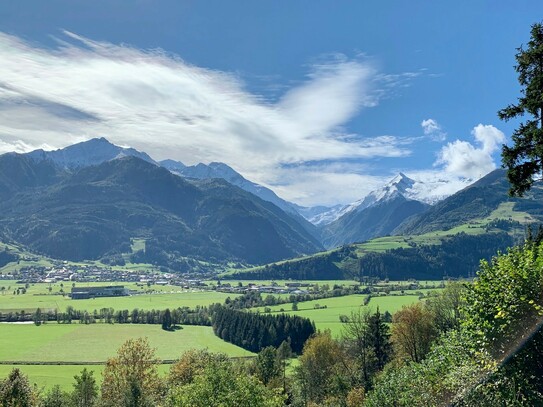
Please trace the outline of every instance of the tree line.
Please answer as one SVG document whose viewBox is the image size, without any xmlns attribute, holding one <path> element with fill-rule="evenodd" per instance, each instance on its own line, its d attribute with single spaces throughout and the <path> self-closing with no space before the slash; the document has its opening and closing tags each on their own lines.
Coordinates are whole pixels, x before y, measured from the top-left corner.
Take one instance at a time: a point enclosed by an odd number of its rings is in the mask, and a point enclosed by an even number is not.
<svg viewBox="0 0 543 407">
<path fill-rule="evenodd" d="M 301 353 L 305 341 L 316 332 L 314 323 L 306 318 L 286 314 L 272 315 L 241 311 L 222 306 L 215 308 L 212 326 L 216 335 L 226 341 L 253 352 L 257 352 L 268 346 L 278 347 L 283 341 L 289 341 L 292 349 L 295 353 Z"/>
<path fill-rule="evenodd" d="M 506 233 L 495 233 L 471 236 L 463 233 L 443 239 L 440 245 L 420 246 L 409 248 L 400 248 L 388 250 L 383 253 L 368 253 L 359 260 L 359 279 L 369 276 L 383 279 L 402 280 L 407 276 L 418 279 L 440 279 L 444 277 L 467 277 L 476 273 L 481 259 L 489 260 L 498 251 L 504 251 L 514 243 L 513 238 Z"/>
<path fill-rule="evenodd" d="M 211 326 L 211 316 L 213 305 L 209 306 L 197 306 L 193 309 L 186 307 L 179 307 L 171 310 L 167 309 L 163 310 L 148 310 L 135 308 L 131 310 L 116 310 L 112 308 L 104 308 L 90 312 L 85 310 L 77 310 L 70 306 L 67 307 L 65 312 L 54 310 L 43 311 L 38 307 L 34 313 L 26 312 L 23 310 L 16 312 L 11 311 L 6 313 L 0 313 L 0 321 L 12 322 L 29 321 L 33 321 L 37 325 L 49 322 L 56 322 L 60 324 L 70 324 L 76 321 L 82 324 L 105 323 L 130 324 L 162 324 L 166 314 L 170 315 L 171 325 L 194 325 Z"/>
</svg>

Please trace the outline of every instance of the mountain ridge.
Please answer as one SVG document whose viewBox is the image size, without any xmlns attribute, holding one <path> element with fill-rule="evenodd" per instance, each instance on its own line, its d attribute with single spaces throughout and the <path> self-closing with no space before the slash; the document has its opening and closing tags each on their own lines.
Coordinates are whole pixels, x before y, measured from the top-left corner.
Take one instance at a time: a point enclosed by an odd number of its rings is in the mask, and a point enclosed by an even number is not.
<svg viewBox="0 0 543 407">
<path fill-rule="evenodd" d="M 129 156 L 66 173 L 55 183 L 43 186 L 30 186 L 22 188 L 9 198 L 0 203 L 0 224 L 13 240 L 20 242 L 34 250 L 54 257 L 71 260 L 96 259 L 112 254 L 130 252 L 130 238 L 141 237 L 147 239 L 146 251 L 140 254 L 138 260 L 158 264 L 175 264 L 174 259 L 189 256 L 220 261 L 235 260 L 256 264 L 320 250 L 321 246 L 304 228 L 274 205 L 221 180 L 188 180 L 173 174 L 168 170 L 136 157 Z M 18 159 L 36 166 L 42 164 L 19 155 Z M 8 158 L 0 155 L 0 163 Z"/>
</svg>

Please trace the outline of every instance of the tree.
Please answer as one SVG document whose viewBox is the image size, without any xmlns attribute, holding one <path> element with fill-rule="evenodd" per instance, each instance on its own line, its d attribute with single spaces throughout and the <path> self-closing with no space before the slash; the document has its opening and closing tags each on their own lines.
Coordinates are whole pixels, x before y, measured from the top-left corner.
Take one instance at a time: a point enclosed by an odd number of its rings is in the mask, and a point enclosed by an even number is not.
<svg viewBox="0 0 543 407">
<path fill-rule="evenodd" d="M 255 406 L 270 407 L 279 407 L 284 405 L 284 397 L 269 389 L 253 376 L 237 372 L 232 362 L 226 358 L 210 357 L 210 363 L 201 370 L 195 373 L 190 383 L 170 387 L 166 405 L 178 407 L 249 407 Z"/>
<path fill-rule="evenodd" d="M 376 312 L 369 317 L 369 343 L 376 359 L 376 366 L 377 370 L 382 370 L 391 357 L 392 349 L 390 338 L 389 327 L 380 312 L 378 306 Z"/>
<path fill-rule="evenodd" d="M 72 401 L 72 405 L 76 407 L 92 407 L 96 402 L 98 394 L 98 388 L 95 380 L 93 376 L 93 371 L 88 371 L 85 367 L 81 372 L 79 376 L 77 375 L 74 376 L 75 382 L 73 385 L 74 389 L 71 395 Z"/>
<path fill-rule="evenodd" d="M 429 351 L 432 343 L 437 336 L 437 332 L 434 325 L 432 313 L 421 304 L 416 302 L 416 304 L 405 306 L 399 311 L 394 314 L 392 330 L 392 341 L 397 355 L 401 358 L 406 358 L 418 363 L 422 360 Z"/>
<path fill-rule="evenodd" d="M 352 311 L 347 323 L 343 327 L 342 333 L 347 351 L 352 358 L 356 361 L 358 373 L 358 383 L 365 387 L 369 385 L 376 363 L 375 355 L 370 345 L 370 318 L 371 312 L 368 308 L 360 309 Z"/>
<path fill-rule="evenodd" d="M 203 372 L 208 365 L 213 364 L 217 365 L 227 361 L 229 357 L 225 354 L 217 353 L 210 353 L 207 349 L 195 350 L 197 349 L 192 349 L 185 352 L 177 362 L 171 366 L 168 378 L 168 383 L 170 387 L 181 386 L 192 383 L 197 376 Z"/>
<path fill-rule="evenodd" d="M 50 391 L 46 393 L 42 400 L 41 407 L 67 407 L 71 405 L 70 402 L 69 394 L 61 390 L 59 385 L 55 385 Z"/>
<path fill-rule="evenodd" d="M 289 340 L 284 340 L 281 344 L 277 350 L 277 357 L 281 368 L 281 372 L 283 385 L 283 391 L 286 391 L 286 370 L 288 363 L 288 361 L 293 355 Z"/>
<path fill-rule="evenodd" d="M 157 368 L 158 362 L 154 350 L 150 348 L 147 338 L 128 339 L 119 349 L 116 357 L 108 359 L 103 373 L 102 394 L 102 405 L 110 407 L 140 405 L 157 405 L 162 393 L 161 383 L 158 375 Z"/>
<path fill-rule="evenodd" d="M 42 324 L 42 314 L 40 308 L 37 308 L 33 316 L 33 320 L 35 325 L 38 326 Z"/>
<path fill-rule="evenodd" d="M 162 329 L 168 331 L 172 329 L 172 320 L 171 313 L 169 309 L 166 309 L 163 314 L 162 319 Z"/>
<path fill-rule="evenodd" d="M 255 363 L 256 373 L 257 377 L 261 380 L 264 385 L 268 385 L 271 381 L 279 376 L 281 372 L 279 361 L 276 350 L 273 346 L 269 346 L 262 349 L 257 355 Z"/>
<path fill-rule="evenodd" d="M 518 100 L 518 104 L 512 104 L 498 112 L 499 119 L 506 121 L 529 114 L 529 119 L 519 125 L 513 134 L 512 139 L 514 143 L 513 147 L 503 146 L 502 151 L 502 161 L 507 170 L 507 175 L 511 185 L 510 192 L 511 196 L 521 196 L 530 189 L 535 180 L 540 176 L 543 169 L 543 26 L 540 22 L 531 26 L 531 38 L 526 49 L 519 47 L 515 56 L 517 63 L 515 69 L 518 74 L 518 81 L 522 87 L 521 91 L 522 95 Z"/>
<path fill-rule="evenodd" d="M 36 396 L 26 376 L 18 369 L 14 368 L 5 380 L 0 383 L 0 405 L 3 407 L 30 407 L 36 405 Z"/>
<path fill-rule="evenodd" d="M 346 367 L 347 359 L 339 343 L 331 337 L 331 332 L 328 330 L 323 333 L 319 333 L 308 339 L 303 349 L 303 353 L 299 358 L 299 364 L 295 369 L 295 378 L 301 398 L 306 402 L 310 401 L 320 405 L 332 398 L 345 399 L 349 390 L 348 382 L 350 381 L 346 371 Z"/>
<path fill-rule="evenodd" d="M 508 253 L 497 256 L 490 263 L 483 262 L 476 282 L 468 287 L 463 328 L 473 333 L 474 337 L 472 341 L 476 351 L 484 350 L 490 352 L 498 362 L 502 364 L 503 379 L 497 382 L 495 392 L 502 392 L 504 398 L 508 397 L 526 400 L 526 405 L 543 405 L 543 331 L 542 327 L 543 303 L 543 244 L 528 242 L 523 246 L 510 249 Z"/>
<path fill-rule="evenodd" d="M 435 296 L 429 299 L 426 304 L 433 314 L 436 327 L 440 332 L 445 332 L 449 330 L 458 328 L 460 323 L 460 311 L 464 304 L 465 290 L 466 292 L 465 284 L 461 282 L 449 282 L 442 291 Z"/>
</svg>

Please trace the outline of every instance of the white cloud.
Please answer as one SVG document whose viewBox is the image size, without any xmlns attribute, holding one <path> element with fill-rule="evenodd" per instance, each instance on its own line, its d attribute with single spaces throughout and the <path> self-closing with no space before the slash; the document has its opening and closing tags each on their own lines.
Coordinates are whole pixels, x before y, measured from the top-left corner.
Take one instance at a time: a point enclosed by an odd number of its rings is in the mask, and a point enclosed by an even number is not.
<svg viewBox="0 0 543 407">
<path fill-rule="evenodd" d="M 248 178 L 264 184 L 270 184 L 286 171 L 283 165 L 313 161 L 355 159 L 374 157 L 400 157 L 410 154 L 406 141 L 390 136 L 367 138 L 345 134 L 341 127 L 362 109 L 376 105 L 382 94 L 382 89 L 377 89 L 380 75 L 370 61 L 349 60 L 343 57 L 313 66 L 305 81 L 288 90 L 275 104 L 247 91 L 243 82 L 233 74 L 196 67 L 162 51 L 144 51 L 129 47 L 94 41 L 66 32 L 67 41 L 60 41 L 56 49 L 37 48 L 15 37 L 0 33 L 0 140 L 19 140 L 27 146 L 49 145 L 58 148 L 90 138 L 104 136 L 117 145 L 129 145 L 147 152 L 156 159 L 172 158 L 191 164 L 198 162 L 222 161 L 232 166 Z M 294 182 L 283 187 L 286 196 L 295 196 L 295 189 L 303 186 Z M 351 175 L 322 173 L 331 180 L 343 176 L 342 186 L 350 183 Z M 307 183 L 307 196 L 321 193 L 316 184 Z M 302 169 L 293 170 L 298 176 Z"/>
<path fill-rule="evenodd" d="M 7 140 L 7 141 L 0 139 L 0 154 L 9 153 L 7 152 L 24 153 L 29 152 L 38 149 L 50 150 L 51 146 L 46 144 L 36 145 L 31 145 L 22 140 Z"/>
<path fill-rule="evenodd" d="M 477 146 L 467 141 L 456 140 L 449 143 L 441 149 L 438 158 L 436 162 L 436 166 L 442 166 L 445 171 L 450 174 L 459 177 L 463 177 L 477 179 L 485 175 L 496 168 L 493 156 L 501 143 L 505 142 L 505 135 L 499 130 L 491 125 L 485 125 L 479 124 L 470 132 L 474 136 Z"/>
<path fill-rule="evenodd" d="M 430 137 L 433 141 L 443 141 L 447 138 L 447 133 L 443 131 L 441 127 L 436 120 L 432 119 L 426 119 L 421 122 L 422 129 L 425 135 Z"/>
</svg>

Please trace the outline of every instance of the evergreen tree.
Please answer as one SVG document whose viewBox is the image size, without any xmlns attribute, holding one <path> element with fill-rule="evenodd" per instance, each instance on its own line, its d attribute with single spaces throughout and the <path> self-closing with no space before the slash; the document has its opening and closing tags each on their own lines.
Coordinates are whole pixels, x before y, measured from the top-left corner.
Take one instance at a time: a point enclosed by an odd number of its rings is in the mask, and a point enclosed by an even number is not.
<svg viewBox="0 0 543 407">
<path fill-rule="evenodd" d="M 69 395 L 61 390 L 59 385 L 55 385 L 48 393 L 46 393 L 42 400 L 41 407 L 67 407 L 71 405 L 70 402 Z"/>
<path fill-rule="evenodd" d="M 171 330 L 172 326 L 172 320 L 171 313 L 169 309 L 166 309 L 162 317 L 162 329 L 165 330 Z"/>
<path fill-rule="evenodd" d="M 73 385 L 74 388 L 72 394 L 72 405 L 76 407 L 91 407 L 95 405 L 98 395 L 98 387 L 95 380 L 93 376 L 93 371 L 88 371 L 85 367 L 81 372 L 79 376 L 77 375 L 74 376 L 75 382 Z"/>
<path fill-rule="evenodd" d="M 269 346 L 262 349 L 258 354 L 255 363 L 257 377 L 261 380 L 264 385 L 268 385 L 273 379 L 277 378 L 280 374 L 280 366 L 276 350 L 273 346 Z"/>
<path fill-rule="evenodd" d="M 382 370 L 389 359 L 392 352 L 392 347 L 390 341 L 389 327 L 385 322 L 379 310 L 378 306 L 375 313 L 369 317 L 369 343 L 373 350 L 374 355 L 376 359 L 376 367 L 378 370 Z"/>
<path fill-rule="evenodd" d="M 522 88 L 520 97 L 517 104 L 512 104 L 498 112 L 499 119 L 507 120 L 528 115 L 529 119 L 519 125 L 512 136 L 514 144 L 511 148 L 504 145 L 502 151 L 503 165 L 508 168 L 507 175 L 511 185 L 510 192 L 511 196 L 521 196 L 530 189 L 535 180 L 540 177 L 543 169 L 543 26 L 540 22 L 531 26 L 531 38 L 526 49 L 521 46 L 517 49 L 515 70 L 518 74 L 518 80 Z"/>
<path fill-rule="evenodd" d="M 35 405 L 35 395 L 26 376 L 18 369 L 14 368 L 3 382 L 0 382 L 0 405 L 8 407 L 30 407 Z"/>
</svg>

